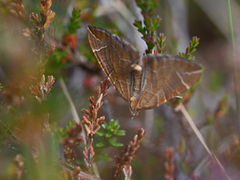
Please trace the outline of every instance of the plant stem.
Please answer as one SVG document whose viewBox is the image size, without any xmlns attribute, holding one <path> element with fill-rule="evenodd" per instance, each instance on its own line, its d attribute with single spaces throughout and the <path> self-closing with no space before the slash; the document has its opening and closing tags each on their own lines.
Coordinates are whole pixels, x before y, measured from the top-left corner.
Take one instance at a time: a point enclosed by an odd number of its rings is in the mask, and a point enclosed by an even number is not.
<svg viewBox="0 0 240 180">
<path fill-rule="evenodd" d="M 235 45 L 234 38 L 233 27 L 232 20 L 231 9 L 230 0 L 226 0 L 227 2 L 228 19 L 229 25 L 230 41 L 231 41 L 232 53 L 231 58 L 233 61 L 233 66 L 234 70 L 233 71 L 235 92 L 236 100 L 236 114 L 238 133 L 240 134 L 240 102 L 240 97 L 238 89 L 238 75 L 236 59 L 235 52 Z"/>
<path fill-rule="evenodd" d="M 59 81 L 62 88 L 64 94 L 68 101 L 70 105 L 72 114 L 74 119 L 76 122 L 77 123 L 79 124 L 80 123 L 83 128 L 82 122 L 81 122 L 79 117 L 77 113 L 77 111 L 73 102 L 68 91 L 65 83 L 61 77 Z M 83 136 L 84 144 L 86 144 L 86 136 L 83 130 L 81 134 Z"/>
<path fill-rule="evenodd" d="M 231 42 L 232 50 L 235 51 L 235 44 L 234 40 L 233 27 L 232 20 L 231 9 L 230 0 L 225 0 L 227 1 L 228 15 L 229 26 L 230 38 Z"/>
<path fill-rule="evenodd" d="M 177 106 L 176 110 L 180 110 L 183 114 L 185 118 L 186 118 L 192 129 L 204 147 L 206 151 L 207 151 L 210 157 L 213 161 L 217 163 L 219 167 L 222 171 L 228 180 L 230 180 L 230 178 L 226 173 L 224 168 L 220 162 L 217 158 L 214 153 L 212 153 L 206 144 L 204 139 L 203 137 L 197 128 L 192 119 L 190 116 L 182 103 L 180 103 L 178 107 Z"/>
</svg>

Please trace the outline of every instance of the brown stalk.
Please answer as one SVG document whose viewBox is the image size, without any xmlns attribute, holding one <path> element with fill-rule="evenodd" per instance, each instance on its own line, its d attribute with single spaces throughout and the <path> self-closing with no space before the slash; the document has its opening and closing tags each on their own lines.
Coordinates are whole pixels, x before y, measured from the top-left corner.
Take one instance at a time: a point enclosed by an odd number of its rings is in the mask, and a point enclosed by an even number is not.
<svg viewBox="0 0 240 180">
<path fill-rule="evenodd" d="M 68 137 L 61 141 L 61 144 L 65 146 L 64 153 L 64 157 L 67 163 L 73 161 L 76 156 L 76 155 L 73 149 L 77 146 L 84 141 L 82 136 L 79 137 L 79 135 L 82 131 L 82 127 L 80 123 L 76 123 L 68 130 L 66 132 L 68 136 Z"/>
<path fill-rule="evenodd" d="M 83 152 L 84 158 L 85 156 L 84 160 L 89 172 L 91 172 L 91 170 L 92 164 L 94 160 L 93 158 L 95 154 L 92 144 L 93 143 L 93 139 L 96 133 L 100 128 L 100 125 L 104 123 L 105 123 L 105 118 L 106 117 L 102 116 L 99 118 L 97 118 L 97 114 L 99 110 L 102 106 L 103 104 L 102 99 L 107 96 L 108 92 L 104 92 L 108 89 L 109 86 L 107 80 L 106 80 L 102 82 L 98 91 L 98 97 L 97 101 L 95 101 L 95 97 L 93 96 L 88 99 L 89 103 L 90 103 L 89 110 L 85 109 L 83 109 L 81 110 L 84 115 L 83 118 L 84 119 L 82 122 L 84 125 L 86 132 L 87 136 L 86 137 L 86 142 L 87 144 L 84 151 Z"/>
<path fill-rule="evenodd" d="M 171 146 L 170 148 L 166 148 L 166 154 L 165 152 L 166 162 L 164 164 L 166 171 L 165 175 L 164 175 L 166 180 L 173 180 L 175 176 L 174 175 L 174 167 L 175 169 L 174 160 L 174 150 Z"/>
<path fill-rule="evenodd" d="M 140 143 L 142 140 L 146 132 L 146 130 L 142 129 L 141 128 L 136 136 L 135 134 L 134 141 L 131 141 L 127 144 L 126 144 L 121 152 L 121 156 L 117 155 L 115 157 L 116 164 L 112 167 L 110 176 L 111 178 L 111 179 L 115 180 L 119 178 L 121 173 L 124 171 L 125 176 L 129 180 L 132 173 L 131 167 L 131 163 L 135 155 L 136 150 L 140 147 Z M 123 167 L 124 165 L 124 170 L 123 169 L 122 165 Z"/>
</svg>

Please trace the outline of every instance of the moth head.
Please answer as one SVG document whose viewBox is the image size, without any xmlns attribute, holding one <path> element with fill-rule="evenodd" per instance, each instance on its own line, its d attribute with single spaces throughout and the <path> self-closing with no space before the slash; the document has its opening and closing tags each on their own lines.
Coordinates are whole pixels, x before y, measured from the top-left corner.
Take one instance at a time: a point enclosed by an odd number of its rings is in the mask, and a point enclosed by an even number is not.
<svg viewBox="0 0 240 180">
<path fill-rule="evenodd" d="M 139 110 L 135 112 L 131 111 L 132 115 L 131 121 L 132 120 L 137 116 L 139 115 L 140 110 Z"/>
<path fill-rule="evenodd" d="M 142 67 L 140 65 L 136 64 L 132 64 L 131 66 L 132 70 L 139 73 L 142 72 Z"/>
</svg>

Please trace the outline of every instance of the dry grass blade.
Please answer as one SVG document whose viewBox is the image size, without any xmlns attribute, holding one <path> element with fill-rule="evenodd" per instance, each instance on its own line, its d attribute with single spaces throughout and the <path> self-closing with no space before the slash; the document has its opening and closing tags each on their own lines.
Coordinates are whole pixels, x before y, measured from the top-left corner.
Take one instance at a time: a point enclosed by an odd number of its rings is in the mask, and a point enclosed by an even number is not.
<svg viewBox="0 0 240 180">
<path fill-rule="evenodd" d="M 69 94 L 66 86 L 62 78 L 61 77 L 59 81 L 62 88 L 63 92 L 69 103 L 71 108 L 71 113 L 72 111 L 73 118 L 76 122 L 77 124 L 81 124 L 82 127 L 82 124 L 79 117 L 77 113 L 77 111 L 73 102 Z M 83 137 L 84 143 L 85 145 L 86 143 L 86 136 L 84 132 L 85 131 L 82 131 L 81 136 Z"/>
<path fill-rule="evenodd" d="M 121 173 L 123 172 L 123 167 L 121 166 L 125 166 L 124 169 L 125 178 L 128 179 L 129 179 L 132 172 L 131 173 L 131 168 L 130 168 L 132 160 L 134 159 L 136 150 L 140 147 L 140 143 L 142 140 L 146 132 L 146 130 L 142 129 L 141 128 L 136 136 L 135 134 L 134 141 L 131 141 L 127 144 L 126 144 L 121 152 L 121 156 L 117 155 L 115 157 L 116 164 L 112 167 L 111 172 L 111 179 L 113 179 L 115 180 L 119 178 Z"/>
<path fill-rule="evenodd" d="M 206 151 L 207 151 L 209 155 L 212 159 L 213 160 L 217 163 L 222 171 L 226 177 L 226 178 L 230 180 L 231 179 L 226 173 L 224 168 L 220 162 L 217 158 L 210 150 L 206 144 L 204 139 L 194 123 L 191 117 L 190 116 L 182 103 L 180 103 L 178 107 L 177 106 L 176 110 L 180 110 L 183 114 L 186 119 L 189 123 L 194 132 L 204 147 Z"/>
</svg>

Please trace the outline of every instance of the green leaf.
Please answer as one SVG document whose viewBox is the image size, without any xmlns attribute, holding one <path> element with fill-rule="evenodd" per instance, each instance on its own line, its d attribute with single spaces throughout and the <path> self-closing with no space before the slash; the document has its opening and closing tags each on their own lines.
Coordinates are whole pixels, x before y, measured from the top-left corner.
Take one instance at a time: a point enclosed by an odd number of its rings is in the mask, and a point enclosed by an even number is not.
<svg viewBox="0 0 240 180">
<path fill-rule="evenodd" d="M 99 155 L 97 159 L 99 160 L 106 161 L 111 161 L 113 159 L 111 157 L 105 156 L 101 156 Z"/>
<path fill-rule="evenodd" d="M 115 143 L 114 147 L 123 147 L 123 144 L 121 143 Z"/>
<path fill-rule="evenodd" d="M 102 137 L 106 134 L 103 132 L 98 132 L 100 131 L 96 132 L 97 135 L 101 137 Z"/>
<path fill-rule="evenodd" d="M 209 124 L 213 124 L 215 121 L 214 117 L 212 115 L 208 115 L 210 116 L 207 116 L 207 123 Z"/>
<path fill-rule="evenodd" d="M 179 145 L 179 150 L 182 155 L 185 151 L 186 149 L 185 139 L 183 138 L 181 138 Z"/>
<path fill-rule="evenodd" d="M 108 125 L 106 129 L 108 132 L 112 132 L 112 128 L 109 126 Z"/>
<path fill-rule="evenodd" d="M 112 134 L 108 133 L 107 134 L 106 132 L 105 137 L 108 138 L 112 137 Z"/>
<path fill-rule="evenodd" d="M 140 9 L 144 10 L 146 8 L 146 4 L 143 2 L 138 2 L 137 4 Z"/>
<path fill-rule="evenodd" d="M 126 135 L 125 130 L 119 130 L 114 134 L 117 136 L 125 136 Z"/>
<path fill-rule="evenodd" d="M 189 170 L 185 163 L 182 161 L 180 161 L 180 164 L 181 168 L 185 174 L 188 174 L 189 172 Z"/>
<path fill-rule="evenodd" d="M 118 130 L 120 128 L 120 124 L 119 124 L 115 127 L 113 128 L 116 130 Z"/>
<path fill-rule="evenodd" d="M 146 29 L 143 27 L 143 25 L 142 21 L 136 21 L 132 24 L 135 24 L 133 25 L 137 27 L 139 32 L 142 34 L 144 34 Z"/>
<path fill-rule="evenodd" d="M 196 50 L 196 48 L 192 49 L 190 53 L 193 54 Z"/>
<path fill-rule="evenodd" d="M 108 125 L 105 123 L 100 126 L 105 130 L 107 130 Z"/>
<path fill-rule="evenodd" d="M 96 146 L 97 147 L 104 147 L 106 145 L 104 143 L 100 142 L 101 143 L 97 143 Z"/>
<path fill-rule="evenodd" d="M 72 17 L 70 18 L 70 22 L 67 30 L 65 34 L 67 35 L 72 34 L 76 34 L 78 29 L 81 27 L 80 24 L 81 23 L 80 18 L 80 11 L 81 13 L 80 9 L 76 8 L 74 8 L 72 12 Z"/>
<path fill-rule="evenodd" d="M 223 96 L 221 101 L 225 103 L 227 103 L 227 102 L 229 98 L 229 94 L 224 94 L 224 96 Z"/>
<path fill-rule="evenodd" d="M 117 126 L 119 125 L 119 122 L 120 121 L 116 120 L 114 122 L 114 130 L 116 127 Z"/>
<path fill-rule="evenodd" d="M 160 26 L 160 22 L 163 20 L 158 16 L 156 17 L 152 20 L 152 29 L 153 27 L 152 31 L 154 31 Z"/>
<path fill-rule="evenodd" d="M 101 155 L 105 156 L 109 155 L 108 154 L 106 151 L 102 150 L 100 152 Z"/>
<path fill-rule="evenodd" d="M 109 123 L 109 126 L 113 129 L 115 124 L 115 120 L 113 119 L 111 119 Z"/>
<path fill-rule="evenodd" d="M 117 142 L 113 139 L 108 139 L 108 142 L 113 146 L 115 146 Z"/>
</svg>

